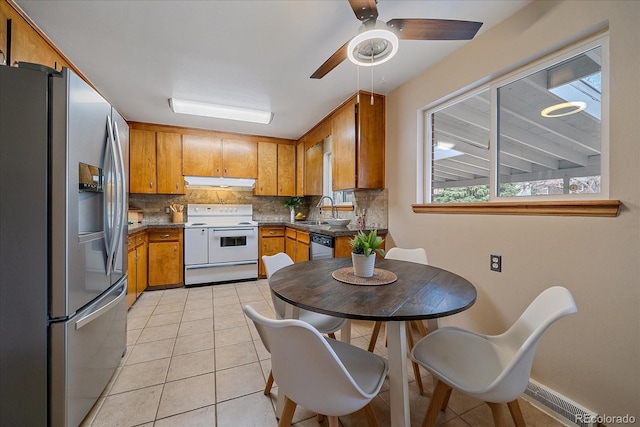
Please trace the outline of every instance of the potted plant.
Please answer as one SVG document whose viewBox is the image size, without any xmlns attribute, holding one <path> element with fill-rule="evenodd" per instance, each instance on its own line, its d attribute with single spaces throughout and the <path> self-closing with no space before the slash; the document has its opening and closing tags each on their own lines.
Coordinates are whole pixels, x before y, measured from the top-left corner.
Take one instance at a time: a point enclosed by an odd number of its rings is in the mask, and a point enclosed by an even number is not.
<svg viewBox="0 0 640 427">
<path fill-rule="evenodd" d="M 294 196 L 296 197 L 290 197 L 284 200 L 284 206 L 289 208 L 290 210 L 290 221 L 292 224 L 295 220 L 295 209 L 302 204 L 302 200 L 301 197 L 300 197 Z"/>
<path fill-rule="evenodd" d="M 374 272 L 375 260 L 375 254 L 377 253 L 384 257 L 385 251 L 380 248 L 384 240 L 381 236 L 377 236 L 377 230 L 371 230 L 368 234 L 360 230 L 350 241 L 350 244 L 352 248 L 352 260 L 355 275 L 361 277 L 372 277 Z"/>
</svg>

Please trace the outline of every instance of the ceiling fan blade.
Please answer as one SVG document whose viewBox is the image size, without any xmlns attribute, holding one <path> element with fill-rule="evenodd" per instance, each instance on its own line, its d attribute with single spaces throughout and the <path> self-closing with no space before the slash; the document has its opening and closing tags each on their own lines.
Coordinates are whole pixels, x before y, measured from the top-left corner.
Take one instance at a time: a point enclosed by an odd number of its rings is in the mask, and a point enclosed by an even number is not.
<svg viewBox="0 0 640 427">
<path fill-rule="evenodd" d="M 377 0 L 348 0 L 357 18 L 358 19 L 364 22 L 372 19 L 375 20 L 378 16 L 377 5 Z"/>
<path fill-rule="evenodd" d="M 332 70 L 347 58 L 347 46 L 349 42 L 347 42 L 340 48 L 319 67 L 310 77 L 314 79 L 320 79 Z"/>
<path fill-rule="evenodd" d="M 469 40 L 473 38 L 483 24 L 480 22 L 437 19 L 393 19 L 387 22 L 388 26 L 394 29 L 399 38 L 405 40 Z"/>
</svg>

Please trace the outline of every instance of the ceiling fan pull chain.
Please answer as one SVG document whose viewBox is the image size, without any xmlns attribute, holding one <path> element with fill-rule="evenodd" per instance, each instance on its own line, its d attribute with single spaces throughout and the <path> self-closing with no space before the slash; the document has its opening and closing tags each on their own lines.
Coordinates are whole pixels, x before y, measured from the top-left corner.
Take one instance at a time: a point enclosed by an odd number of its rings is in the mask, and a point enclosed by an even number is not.
<svg viewBox="0 0 640 427">
<path fill-rule="evenodd" d="M 360 67 L 358 64 L 356 68 L 357 72 L 357 97 L 356 102 L 359 103 L 360 101 L 359 85 L 360 81 L 359 76 L 360 73 L 359 72 Z"/>
<path fill-rule="evenodd" d="M 372 52 L 371 58 L 372 66 L 370 67 L 371 69 L 371 92 L 370 105 L 374 106 L 374 98 L 373 94 L 374 90 L 374 66 L 373 68 L 374 56 Z"/>
</svg>

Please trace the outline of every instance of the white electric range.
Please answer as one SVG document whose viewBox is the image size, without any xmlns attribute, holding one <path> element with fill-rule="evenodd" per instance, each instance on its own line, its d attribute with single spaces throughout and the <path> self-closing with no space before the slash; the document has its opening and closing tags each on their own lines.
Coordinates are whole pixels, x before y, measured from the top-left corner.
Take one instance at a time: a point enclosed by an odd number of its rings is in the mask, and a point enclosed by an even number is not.
<svg viewBox="0 0 640 427">
<path fill-rule="evenodd" d="M 258 276 L 258 225 L 252 218 L 252 205 L 210 204 L 187 204 L 187 217 L 188 221 L 185 225 L 184 248 L 184 256 L 185 268 L 184 274 L 185 286 L 243 280 L 256 280 Z"/>
</svg>

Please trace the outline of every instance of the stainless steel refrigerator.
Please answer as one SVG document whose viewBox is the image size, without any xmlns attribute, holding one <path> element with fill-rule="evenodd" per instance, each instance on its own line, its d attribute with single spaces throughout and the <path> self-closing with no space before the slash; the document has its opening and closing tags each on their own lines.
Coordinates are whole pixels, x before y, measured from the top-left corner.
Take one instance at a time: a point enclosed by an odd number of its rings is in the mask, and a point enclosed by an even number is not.
<svg viewBox="0 0 640 427">
<path fill-rule="evenodd" d="M 56 71 L 45 67 L 22 63 L 17 67 L 0 66 L 0 426 L 77 426 L 97 400 L 115 371 L 126 349 L 127 233 L 126 151 L 128 146 L 128 126 L 103 97 L 70 70 Z"/>
</svg>

